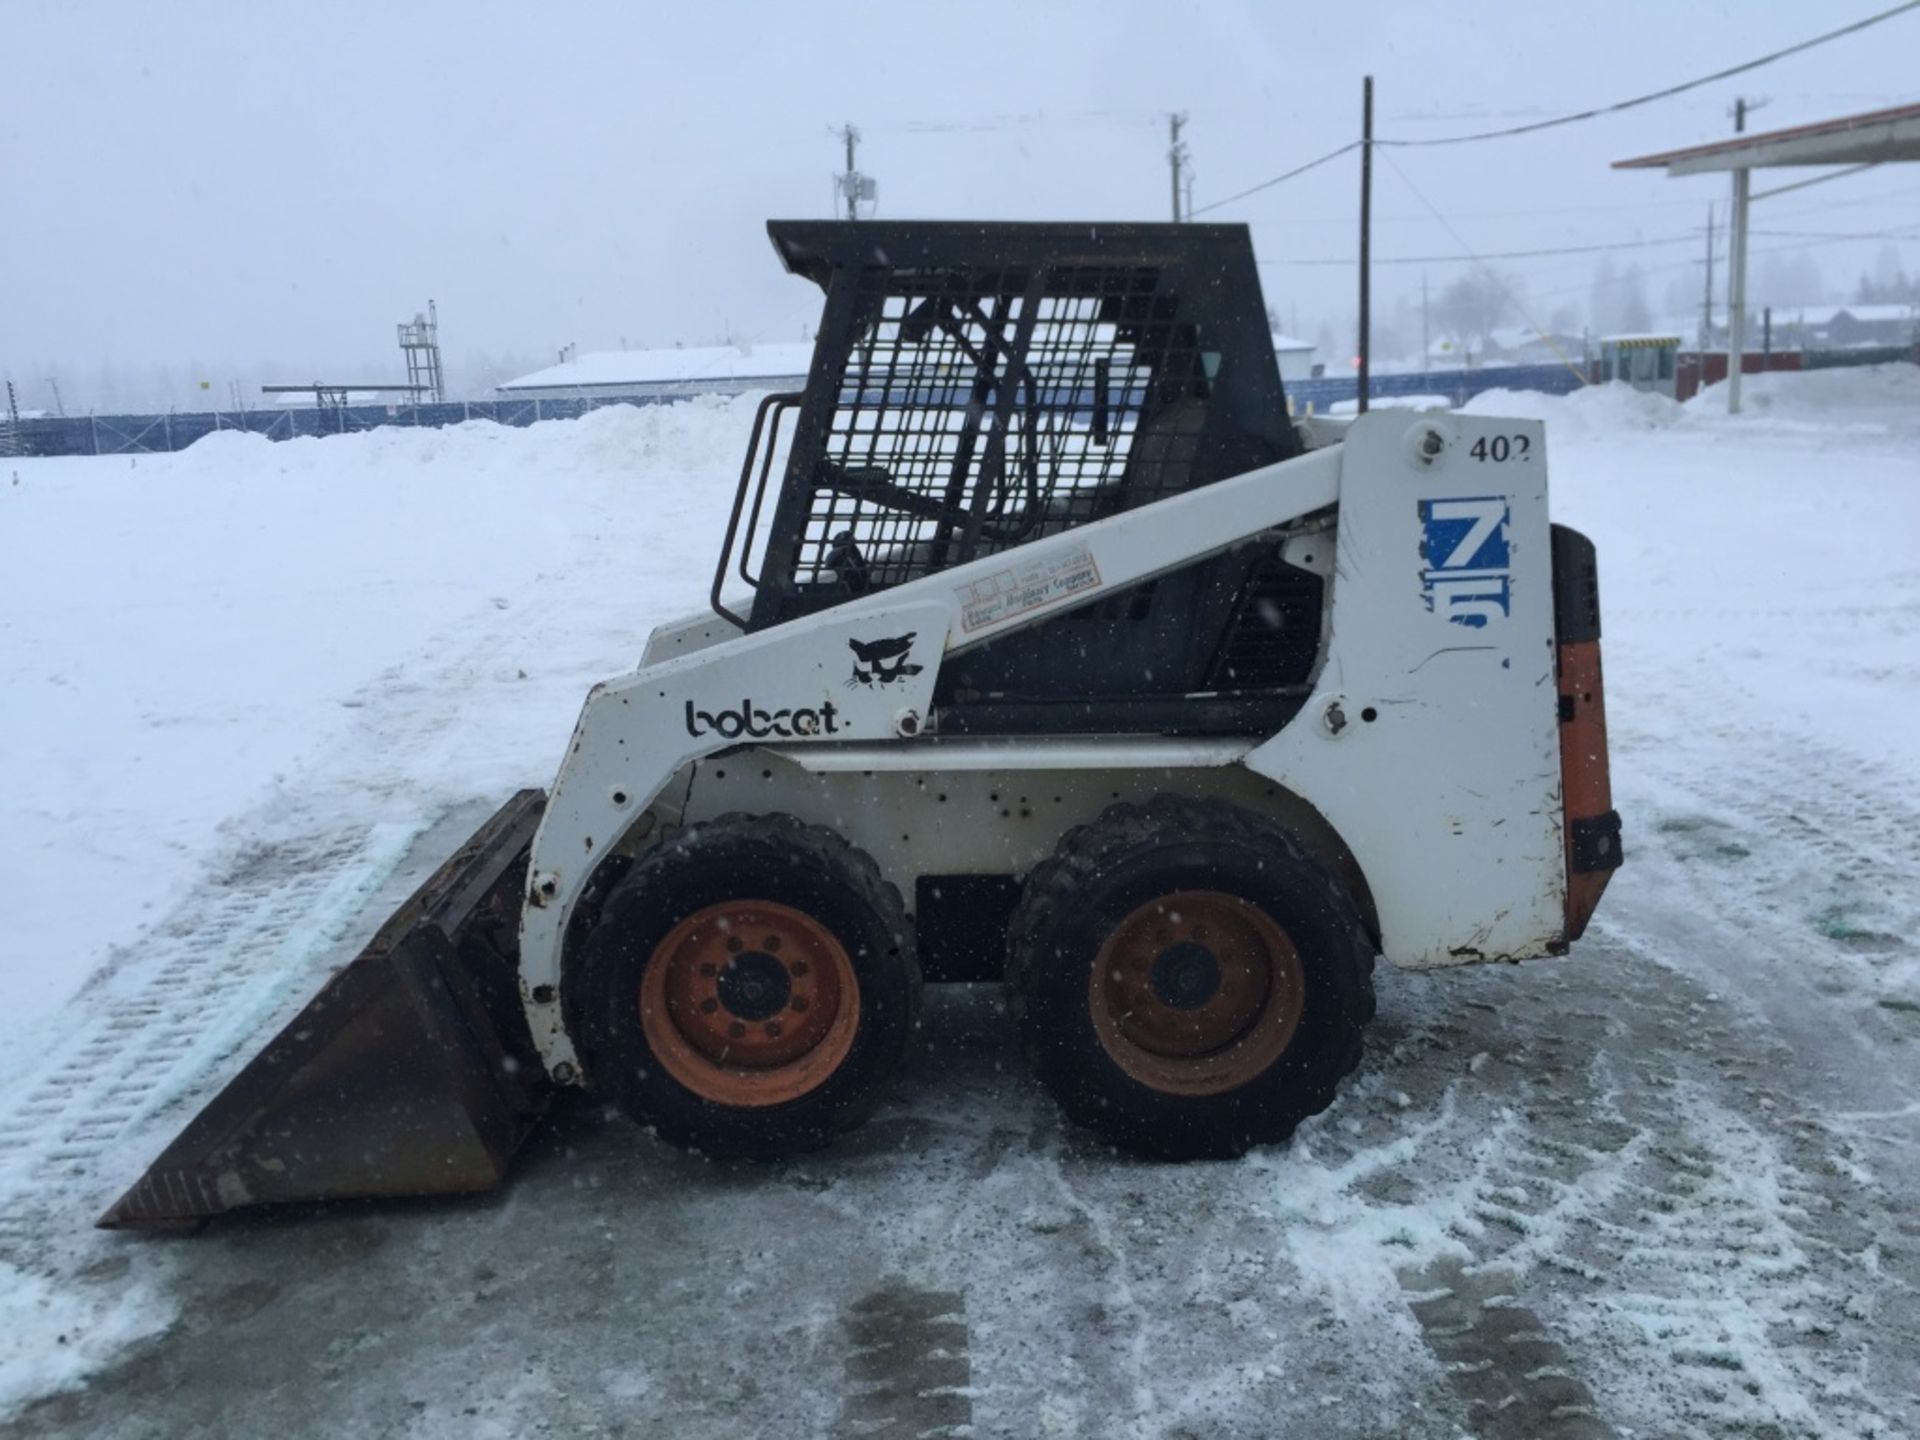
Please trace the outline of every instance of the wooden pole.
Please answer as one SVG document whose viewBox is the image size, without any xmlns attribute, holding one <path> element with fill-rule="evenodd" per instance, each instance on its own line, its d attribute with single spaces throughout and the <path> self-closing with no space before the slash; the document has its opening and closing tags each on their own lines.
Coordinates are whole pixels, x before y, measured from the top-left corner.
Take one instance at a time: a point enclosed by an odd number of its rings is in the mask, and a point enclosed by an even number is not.
<svg viewBox="0 0 1920 1440">
<path fill-rule="evenodd" d="M 1358 369 L 1357 411 L 1364 414 L 1369 409 L 1370 350 L 1370 228 L 1373 125 L 1373 76 L 1365 76 L 1363 88 L 1363 129 L 1360 214 L 1359 263 Z"/>
</svg>

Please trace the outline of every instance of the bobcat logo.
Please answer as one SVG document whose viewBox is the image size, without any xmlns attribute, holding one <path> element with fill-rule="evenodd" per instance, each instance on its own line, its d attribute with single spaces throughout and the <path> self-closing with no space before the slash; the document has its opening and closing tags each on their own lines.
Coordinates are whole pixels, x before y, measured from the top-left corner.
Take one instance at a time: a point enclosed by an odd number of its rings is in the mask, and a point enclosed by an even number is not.
<svg viewBox="0 0 1920 1440">
<path fill-rule="evenodd" d="M 887 685 L 921 673 L 924 666 L 908 663 L 908 656 L 918 632 L 910 632 L 904 636 L 870 641 L 849 639 L 848 643 L 855 656 L 855 662 L 848 685 Z"/>
</svg>

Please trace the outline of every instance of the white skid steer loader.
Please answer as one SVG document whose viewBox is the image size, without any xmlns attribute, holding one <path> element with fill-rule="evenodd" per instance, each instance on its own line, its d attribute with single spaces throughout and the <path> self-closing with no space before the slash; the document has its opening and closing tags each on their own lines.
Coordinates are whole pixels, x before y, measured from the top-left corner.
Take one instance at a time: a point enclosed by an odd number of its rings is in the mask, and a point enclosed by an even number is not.
<svg viewBox="0 0 1920 1440">
<path fill-rule="evenodd" d="M 182 1133 L 101 1223 L 171 1229 L 247 1204 L 472 1190 L 492 1186 L 556 1089 L 588 1085 L 670 1140 L 715 1154 L 769 1155 L 823 1144 L 863 1119 L 917 1027 L 923 980 L 1005 980 L 1033 1067 L 1071 1118 L 1122 1147 L 1167 1158 L 1231 1155 L 1288 1136 L 1358 1062 L 1376 952 L 1407 968 L 1562 954 L 1581 933 L 1620 857 L 1620 821 L 1610 808 L 1593 547 L 1548 519 L 1546 443 L 1538 422 L 1386 410 L 1342 426 L 1289 418 L 1247 233 L 1241 226 L 772 223 L 787 268 L 820 284 L 825 305 L 806 389 L 760 405 L 706 614 L 655 631 L 638 670 L 592 690 L 550 792 L 516 795 Z M 781 483 L 768 486 L 789 415 Z"/>
</svg>

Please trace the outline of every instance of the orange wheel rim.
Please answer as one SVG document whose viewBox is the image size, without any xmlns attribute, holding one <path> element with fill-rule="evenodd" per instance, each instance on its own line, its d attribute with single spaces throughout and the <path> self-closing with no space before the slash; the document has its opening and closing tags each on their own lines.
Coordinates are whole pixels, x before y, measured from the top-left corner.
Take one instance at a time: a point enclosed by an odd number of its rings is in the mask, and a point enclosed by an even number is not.
<svg viewBox="0 0 1920 1440">
<path fill-rule="evenodd" d="M 639 1008 L 643 1032 L 653 1056 L 678 1083 L 715 1104 L 749 1108 L 787 1103 L 811 1092 L 839 1068 L 850 1050 L 860 1015 L 858 982 L 846 949 L 826 926 L 805 912 L 777 902 L 743 899 L 707 906 L 684 919 L 653 949 L 640 983 Z"/>
<path fill-rule="evenodd" d="M 1305 978 L 1297 948 L 1284 930 L 1259 907 L 1238 897 L 1213 890 L 1174 891 L 1139 906 L 1118 923 L 1098 952 L 1089 977 L 1090 1008 L 1095 1032 L 1110 1058 L 1135 1081 L 1163 1093 L 1192 1097 L 1220 1094 L 1249 1083 L 1279 1059 L 1294 1037 L 1304 1008 Z"/>
</svg>

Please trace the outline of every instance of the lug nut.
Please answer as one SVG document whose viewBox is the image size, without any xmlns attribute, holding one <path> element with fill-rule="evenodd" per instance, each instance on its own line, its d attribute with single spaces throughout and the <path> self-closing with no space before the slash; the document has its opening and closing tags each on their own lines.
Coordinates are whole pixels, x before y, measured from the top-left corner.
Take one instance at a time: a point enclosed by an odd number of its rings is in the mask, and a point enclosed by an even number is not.
<svg viewBox="0 0 1920 1440">
<path fill-rule="evenodd" d="M 729 1025 L 729 1036 L 736 1039 L 743 1037 L 746 1033 L 746 1026 L 743 1022 L 735 1021 Z"/>
<path fill-rule="evenodd" d="M 737 937 L 730 936 L 725 942 L 727 950 L 731 953 L 738 953 L 745 948 L 744 943 Z"/>
<path fill-rule="evenodd" d="M 789 973 L 796 978 L 805 976 L 808 972 L 807 962 L 803 960 L 795 960 L 789 968 Z"/>
<path fill-rule="evenodd" d="M 768 1038 L 777 1038 L 781 1033 L 782 1028 L 779 1021 L 773 1020 L 765 1023 L 764 1030 Z"/>
<path fill-rule="evenodd" d="M 768 952 L 777 952 L 781 946 L 781 938 L 777 935 L 767 935 L 764 940 L 762 948 Z"/>
<path fill-rule="evenodd" d="M 809 1002 L 805 996 L 796 996 L 791 999 L 790 1004 L 791 1008 L 797 1012 L 805 1012 L 809 1007 Z"/>
<path fill-rule="evenodd" d="M 712 963 L 702 963 L 699 967 L 699 973 L 704 977 L 711 978 L 717 975 L 717 967 Z"/>
</svg>

